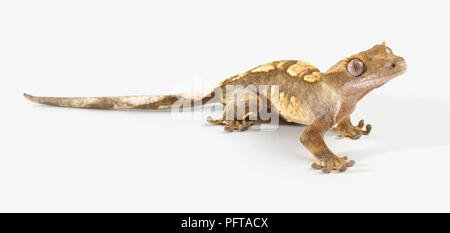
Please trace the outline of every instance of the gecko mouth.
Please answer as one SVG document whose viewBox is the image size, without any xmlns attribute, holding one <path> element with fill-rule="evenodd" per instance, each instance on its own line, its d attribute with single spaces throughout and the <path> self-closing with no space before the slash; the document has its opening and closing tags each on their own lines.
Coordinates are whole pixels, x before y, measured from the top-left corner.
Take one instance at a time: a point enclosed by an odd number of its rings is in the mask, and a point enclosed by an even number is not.
<svg viewBox="0 0 450 233">
<path fill-rule="evenodd" d="M 366 78 L 366 80 L 362 80 L 358 82 L 354 82 L 345 84 L 345 89 L 349 91 L 351 93 L 359 92 L 371 90 L 382 86 L 389 81 L 402 74 L 406 72 L 406 69 L 402 69 L 387 75 L 377 78 L 373 79 L 369 78 Z"/>
<path fill-rule="evenodd" d="M 373 85 L 377 87 L 382 85 L 398 76 L 399 76 L 406 72 L 406 69 L 402 69 L 404 70 L 399 70 L 388 75 L 375 79 L 371 80 Z"/>
</svg>

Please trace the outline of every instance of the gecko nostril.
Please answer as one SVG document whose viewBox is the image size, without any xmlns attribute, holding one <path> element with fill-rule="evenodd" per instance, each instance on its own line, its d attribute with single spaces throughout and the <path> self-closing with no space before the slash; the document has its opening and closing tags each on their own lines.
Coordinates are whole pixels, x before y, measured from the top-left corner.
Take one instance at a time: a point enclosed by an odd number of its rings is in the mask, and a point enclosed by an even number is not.
<svg viewBox="0 0 450 233">
<path fill-rule="evenodd" d="M 393 62 L 390 66 L 392 67 L 390 68 L 396 68 L 396 64 L 394 63 Z"/>
</svg>

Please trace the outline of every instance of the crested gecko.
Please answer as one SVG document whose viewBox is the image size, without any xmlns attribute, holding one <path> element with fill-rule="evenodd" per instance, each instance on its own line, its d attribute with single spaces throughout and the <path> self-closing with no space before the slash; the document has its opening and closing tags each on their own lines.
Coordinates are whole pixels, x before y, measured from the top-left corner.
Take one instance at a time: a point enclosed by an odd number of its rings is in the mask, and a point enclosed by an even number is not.
<svg viewBox="0 0 450 233">
<path fill-rule="evenodd" d="M 255 118 L 250 116 L 258 115 L 258 110 L 251 112 L 247 104 L 252 100 L 256 100 L 259 104 L 263 102 L 279 114 L 282 120 L 294 123 L 308 125 L 299 138 L 301 142 L 319 161 L 310 165 L 315 169 L 328 173 L 332 171 L 344 171 L 355 164 L 354 160 L 349 160 L 346 156 L 340 158 L 329 149 L 324 140 L 324 135 L 328 130 L 333 128 L 340 136 L 357 139 L 362 135 L 368 135 L 373 127 L 369 124 L 365 126 L 363 119 L 356 126 L 351 123 L 350 114 L 354 111 L 356 104 L 360 100 L 372 90 L 383 85 L 393 78 L 402 74 L 406 71 L 406 63 L 402 57 L 394 55 L 391 49 L 384 42 L 369 49 L 351 56 L 338 62 L 325 72 L 321 72 L 314 66 L 306 62 L 294 60 L 286 60 L 267 63 L 225 80 L 211 90 L 199 96 L 173 95 L 128 96 L 110 97 L 76 97 L 72 98 L 58 97 L 39 97 L 23 94 L 28 99 L 37 103 L 65 107 L 107 109 L 167 109 L 180 108 L 177 102 L 196 102 L 202 104 L 217 102 L 225 105 L 222 119 L 206 119 L 213 125 L 223 125 L 227 131 L 244 131 L 254 124 Z M 275 98 L 271 95 L 256 90 L 242 98 L 234 99 L 217 96 L 217 92 L 223 93 L 229 85 L 241 86 L 256 85 L 276 85 L 279 89 L 276 106 L 270 102 Z M 241 114 L 237 114 L 233 111 L 239 104 L 246 106 L 245 111 Z"/>
</svg>

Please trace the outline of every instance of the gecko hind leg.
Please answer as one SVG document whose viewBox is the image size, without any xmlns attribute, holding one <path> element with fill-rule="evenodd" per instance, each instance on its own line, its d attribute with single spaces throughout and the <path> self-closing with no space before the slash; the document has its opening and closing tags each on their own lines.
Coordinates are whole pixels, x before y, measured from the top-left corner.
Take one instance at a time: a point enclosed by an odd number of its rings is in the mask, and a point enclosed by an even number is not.
<svg viewBox="0 0 450 233">
<path fill-rule="evenodd" d="M 224 125 L 224 130 L 229 132 L 236 131 L 245 131 L 249 129 L 253 125 L 254 125 L 258 117 L 257 113 L 258 109 L 259 98 L 256 93 L 247 93 L 247 95 L 243 95 L 238 98 L 226 104 L 225 108 L 222 115 L 222 119 L 215 120 L 211 117 L 206 118 L 208 122 L 214 125 Z"/>
<path fill-rule="evenodd" d="M 365 131 L 363 128 L 365 124 L 364 125 L 364 120 L 359 121 L 358 125 L 354 126 L 351 122 L 350 117 L 348 117 L 344 119 L 333 129 L 342 137 L 348 137 L 352 139 L 358 139 L 363 135 L 367 135 L 371 132 L 372 128 L 372 127 L 369 123 L 365 127 Z"/>
</svg>

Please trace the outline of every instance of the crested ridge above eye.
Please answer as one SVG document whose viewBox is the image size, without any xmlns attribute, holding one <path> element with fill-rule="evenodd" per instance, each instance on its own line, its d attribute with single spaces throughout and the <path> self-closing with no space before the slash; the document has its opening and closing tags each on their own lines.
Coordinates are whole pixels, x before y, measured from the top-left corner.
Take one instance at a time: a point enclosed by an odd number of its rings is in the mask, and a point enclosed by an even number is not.
<svg viewBox="0 0 450 233">
<path fill-rule="evenodd" d="M 389 54 L 393 54 L 392 48 L 391 50 L 389 47 L 386 47 L 386 53 Z"/>
<path fill-rule="evenodd" d="M 347 71 L 350 75 L 354 77 L 358 77 L 362 75 L 365 71 L 365 69 L 366 69 L 364 64 L 360 59 L 354 58 L 347 63 Z"/>
</svg>

